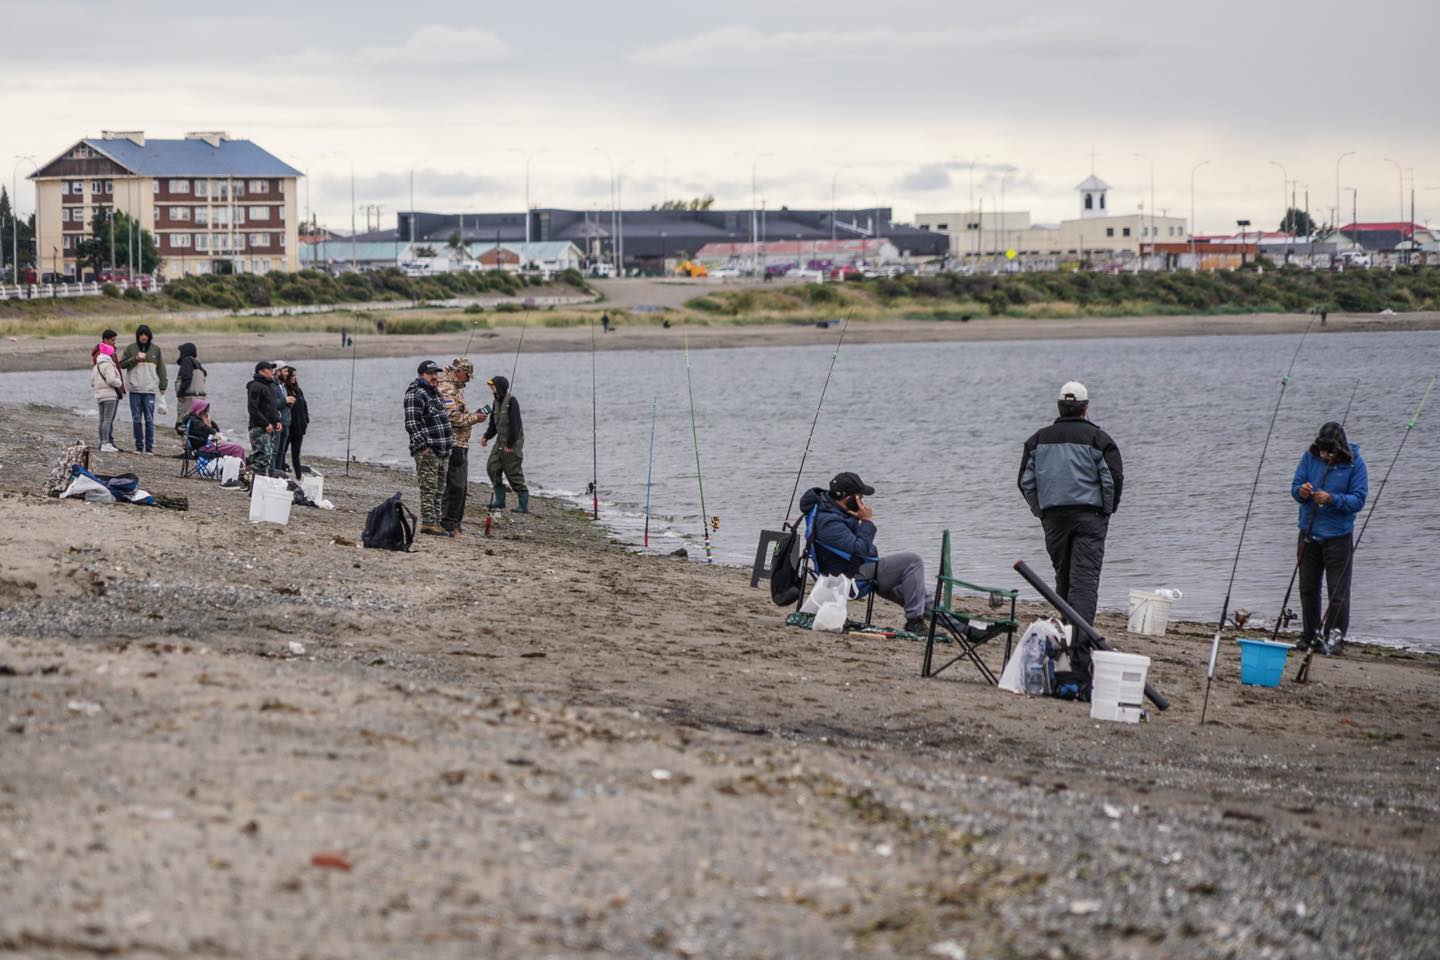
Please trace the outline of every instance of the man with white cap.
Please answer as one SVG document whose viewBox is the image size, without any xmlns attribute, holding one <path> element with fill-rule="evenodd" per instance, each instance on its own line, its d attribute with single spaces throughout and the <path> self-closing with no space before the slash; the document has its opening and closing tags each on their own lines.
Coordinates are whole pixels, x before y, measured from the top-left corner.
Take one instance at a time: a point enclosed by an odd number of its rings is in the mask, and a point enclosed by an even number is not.
<svg viewBox="0 0 1440 960">
<path fill-rule="evenodd" d="M 1055 568 L 1055 590 L 1088 624 L 1095 618 L 1109 517 L 1119 506 L 1123 484 L 1123 470 L 1120 452 L 1111 437 L 1088 419 L 1088 390 L 1083 383 L 1072 381 L 1062 386 L 1058 401 L 1059 417 L 1050 425 L 1036 432 L 1025 443 L 1017 483 L 1032 512 L 1042 521 L 1047 550 Z M 1079 651 L 1072 658 L 1072 669 L 1088 676 L 1089 651 Z"/>
</svg>

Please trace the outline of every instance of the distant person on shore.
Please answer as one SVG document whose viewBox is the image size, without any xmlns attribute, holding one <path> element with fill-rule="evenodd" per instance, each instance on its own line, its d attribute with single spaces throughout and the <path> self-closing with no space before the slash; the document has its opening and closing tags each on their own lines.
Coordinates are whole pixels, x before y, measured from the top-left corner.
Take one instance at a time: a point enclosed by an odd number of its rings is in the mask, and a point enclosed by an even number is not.
<svg viewBox="0 0 1440 960">
<path fill-rule="evenodd" d="M 207 373 L 205 369 L 199 362 L 196 345 L 188 342 L 180 345 L 178 349 L 178 370 L 176 384 L 177 402 L 176 433 L 182 433 L 185 429 L 185 425 L 196 399 L 206 397 L 207 393 L 206 379 Z"/>
<path fill-rule="evenodd" d="M 601 320 L 602 332 L 607 335 L 610 330 L 611 322 L 608 312 L 603 314 Z"/>
<path fill-rule="evenodd" d="M 523 457 L 524 435 L 519 403 L 511 393 L 508 378 L 497 376 L 488 381 L 494 400 L 489 426 L 482 440 L 482 448 L 493 438 L 497 441 L 487 460 L 487 471 L 493 487 L 493 498 L 490 504 L 490 509 L 503 509 L 506 505 L 506 481 L 517 495 L 516 513 L 528 513 L 528 490 L 523 473 Z"/>
<path fill-rule="evenodd" d="M 115 349 L 112 343 L 102 340 L 92 351 L 92 368 L 90 380 L 91 389 L 98 406 L 99 420 L 98 438 L 100 451 L 110 453 L 119 451 L 113 440 L 113 424 L 117 413 L 119 400 L 124 392 L 123 380 L 115 361 Z"/>
<path fill-rule="evenodd" d="M 209 400 L 203 397 L 195 399 L 185 423 L 184 435 L 193 454 L 228 456 L 244 459 L 246 454 L 243 445 L 225 439 L 218 425 L 210 415 L 211 406 Z"/>
<path fill-rule="evenodd" d="M 1350 443 L 1340 423 L 1326 422 L 1300 460 L 1292 480 L 1292 496 L 1299 504 L 1297 558 L 1302 615 L 1302 634 L 1298 647 L 1303 650 L 1314 648 L 1326 655 L 1340 654 L 1349 627 L 1354 523 L 1368 496 L 1368 469 L 1357 444 Z M 1321 624 L 1321 581 L 1324 580 L 1327 612 Z"/>
<path fill-rule="evenodd" d="M 464 535 L 463 527 L 468 491 L 468 450 L 473 426 L 484 421 L 487 415 L 481 411 L 470 412 L 464 394 L 465 386 L 473 379 L 474 371 L 472 362 L 467 357 L 455 357 L 437 382 L 437 389 L 445 403 L 448 416 L 452 425 L 454 445 L 451 450 L 447 466 L 441 514 L 441 525 L 455 536 Z"/>
<path fill-rule="evenodd" d="M 125 371 L 125 385 L 129 398 L 136 452 L 153 455 L 154 441 L 154 423 L 157 395 L 163 395 L 168 387 L 165 365 L 159 348 L 154 344 L 152 332 L 148 325 L 142 324 L 136 328 L 135 342 L 125 348 L 119 363 L 120 368 Z"/>
<path fill-rule="evenodd" d="M 256 364 L 254 376 L 247 386 L 248 431 L 251 449 L 250 466 L 253 474 L 267 476 L 272 474 L 274 462 L 274 442 L 281 425 L 273 386 L 274 364 L 268 361 L 261 361 Z"/>
<path fill-rule="evenodd" d="M 287 444 L 296 480 L 301 479 L 304 468 L 301 461 L 301 450 L 310 419 L 307 401 L 298 380 L 298 373 L 294 367 L 286 367 L 285 387 L 289 398 L 293 401 L 290 405 L 291 420 L 287 436 Z"/>
<path fill-rule="evenodd" d="M 1041 520 L 1048 552 L 1055 572 L 1055 590 L 1087 623 L 1094 624 L 1109 518 L 1120 505 L 1123 483 L 1123 469 L 1120 451 L 1110 436 L 1088 419 L 1088 391 L 1084 384 L 1072 381 L 1062 386 L 1057 404 L 1059 416 L 1052 424 L 1036 432 L 1024 444 L 1017 484 L 1033 514 Z M 1077 649 L 1071 654 L 1071 670 L 1087 678 L 1090 674 L 1089 650 Z"/>
<path fill-rule="evenodd" d="M 800 511 L 807 517 L 813 509 L 816 515 L 810 530 L 817 573 L 831 576 L 842 575 L 870 583 L 875 594 L 904 608 L 906 632 L 923 635 L 928 631 L 928 586 L 925 578 L 923 561 L 917 554 L 908 552 L 880 556 L 874 542 L 877 531 L 872 509 L 864 500 L 875 491 L 852 472 L 841 472 L 834 477 L 827 488 L 816 487 L 806 491 L 800 499 Z"/>
<path fill-rule="evenodd" d="M 415 462 L 421 509 L 421 534 L 452 536 L 441 524 L 446 469 L 454 442 L 453 427 L 437 385 L 443 370 L 436 362 L 427 360 L 418 366 L 417 375 L 405 392 L 403 405 L 405 425 L 409 439 L 409 451 Z"/>
<path fill-rule="evenodd" d="M 288 446 L 288 434 L 292 417 L 291 408 L 295 400 L 289 395 L 285 382 L 288 376 L 289 366 L 283 361 L 273 361 L 274 369 L 274 378 L 272 382 L 272 389 L 275 395 L 277 410 L 279 414 L 280 427 L 273 440 L 273 472 L 282 476 L 287 474 L 286 457 Z"/>
</svg>

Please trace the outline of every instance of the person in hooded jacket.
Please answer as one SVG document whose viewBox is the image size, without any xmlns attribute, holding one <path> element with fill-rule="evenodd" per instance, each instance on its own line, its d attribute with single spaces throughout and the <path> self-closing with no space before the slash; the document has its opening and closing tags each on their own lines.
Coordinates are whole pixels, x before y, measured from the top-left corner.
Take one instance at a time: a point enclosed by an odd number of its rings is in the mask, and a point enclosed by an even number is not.
<svg viewBox="0 0 1440 960">
<path fill-rule="evenodd" d="M 927 634 L 929 598 L 922 558 L 909 552 L 880 556 L 874 541 L 877 530 L 873 520 L 873 510 L 863 499 L 875 492 L 854 472 L 841 472 L 834 477 L 827 488 L 817 487 L 807 490 L 800 500 L 801 513 L 807 517 L 808 533 L 816 571 L 823 575 L 842 575 L 870 583 L 875 594 L 904 608 L 906 619 L 905 630 L 913 634 Z"/>
<path fill-rule="evenodd" d="M 112 344 L 102 341 L 92 350 L 92 368 L 90 380 L 91 389 L 98 406 L 99 420 L 99 451 L 104 452 L 119 452 L 113 441 L 113 424 L 118 408 L 119 397 L 124 393 L 123 380 L 115 361 L 115 351 Z"/>
<path fill-rule="evenodd" d="M 1302 615 L 1302 635 L 1298 647 L 1306 651 L 1312 647 L 1327 655 L 1340 653 L 1349 625 L 1354 523 L 1368 496 L 1368 470 L 1357 444 L 1350 443 L 1341 424 L 1327 421 L 1300 460 L 1292 480 L 1291 495 L 1299 504 L 1297 557 Z M 1326 587 L 1327 611 L 1321 624 L 1321 579 Z"/>
<path fill-rule="evenodd" d="M 274 361 L 274 377 L 271 383 L 275 398 L 281 426 L 272 439 L 273 451 L 273 472 L 282 475 L 287 473 L 286 458 L 289 441 L 288 435 L 292 419 L 292 407 L 296 399 L 288 393 L 287 385 L 290 369 L 289 365 L 282 361 Z"/>
<path fill-rule="evenodd" d="M 510 391 L 509 380 L 501 375 L 486 381 L 494 396 L 493 408 L 488 428 L 481 441 L 482 448 L 494 438 L 497 442 L 487 461 L 487 469 L 493 488 L 493 498 L 489 506 L 493 509 L 503 509 L 506 505 L 506 480 L 516 493 L 518 501 L 515 512 L 528 513 L 528 490 L 523 473 L 523 455 L 524 435 L 519 403 Z"/>
<path fill-rule="evenodd" d="M 271 476 L 274 464 L 274 439 L 278 435 L 281 425 L 273 387 L 274 364 L 268 361 L 261 361 L 256 364 L 254 376 L 247 386 L 248 431 L 251 449 L 250 468 L 257 475 Z"/>
<path fill-rule="evenodd" d="M 290 367 L 287 371 L 285 385 L 288 397 L 292 398 L 290 409 L 291 419 L 287 441 L 296 480 L 302 477 L 301 449 L 310 419 L 307 401 L 298 381 L 298 374 L 294 367 Z"/>
<path fill-rule="evenodd" d="M 159 348 L 153 343 L 153 335 L 148 325 L 142 324 L 136 328 L 135 343 L 126 346 L 118 365 L 125 373 L 125 387 L 129 397 L 136 453 L 153 454 L 154 442 L 154 423 L 157 395 L 163 395 L 168 387 L 165 364 Z"/>
<path fill-rule="evenodd" d="M 176 384 L 177 412 L 175 427 L 177 433 L 183 433 L 196 398 L 207 397 L 207 372 L 198 360 L 197 348 L 194 343 L 187 342 L 180 345 L 178 349 L 178 368 Z"/>
</svg>

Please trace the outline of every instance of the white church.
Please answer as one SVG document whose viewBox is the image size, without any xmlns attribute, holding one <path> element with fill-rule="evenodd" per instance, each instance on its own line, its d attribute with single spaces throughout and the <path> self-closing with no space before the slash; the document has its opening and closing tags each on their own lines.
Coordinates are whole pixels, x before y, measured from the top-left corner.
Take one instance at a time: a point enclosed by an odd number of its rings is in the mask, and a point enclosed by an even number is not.
<svg viewBox="0 0 1440 960">
<path fill-rule="evenodd" d="M 1184 242 L 1187 238 L 1186 219 L 1144 210 L 1138 202 L 1133 213 L 1115 213 L 1110 194 L 1111 187 L 1093 173 L 1075 187 L 1079 203 L 1079 217 L 1054 224 L 1032 224 L 1028 211 L 977 211 L 966 213 L 923 213 L 916 216 L 918 227 L 947 234 L 951 239 L 951 255 L 962 262 L 1003 256 L 1012 249 L 1018 257 L 1063 260 L 1093 259 L 1129 259 L 1139 257 L 1141 244 Z"/>
</svg>

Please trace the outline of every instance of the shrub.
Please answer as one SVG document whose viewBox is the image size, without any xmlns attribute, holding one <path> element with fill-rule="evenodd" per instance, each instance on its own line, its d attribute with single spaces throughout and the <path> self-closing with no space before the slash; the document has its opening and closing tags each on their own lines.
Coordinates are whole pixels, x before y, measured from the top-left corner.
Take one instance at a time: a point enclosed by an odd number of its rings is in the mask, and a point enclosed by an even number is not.
<svg viewBox="0 0 1440 960">
<path fill-rule="evenodd" d="M 141 290 L 136 287 L 130 287 L 125 290 L 123 295 L 124 299 L 132 301 L 138 301 L 142 300 L 144 296 Z"/>
<path fill-rule="evenodd" d="M 119 298 L 121 294 L 117 285 L 112 282 L 106 282 L 101 289 L 102 295 L 112 298 Z"/>
</svg>

